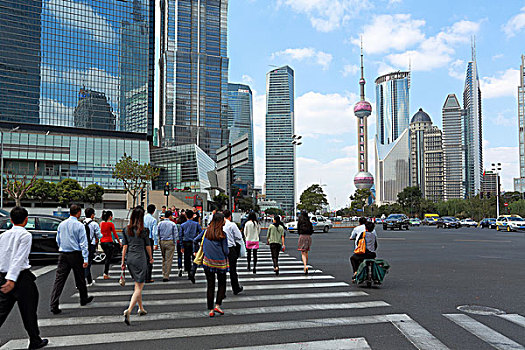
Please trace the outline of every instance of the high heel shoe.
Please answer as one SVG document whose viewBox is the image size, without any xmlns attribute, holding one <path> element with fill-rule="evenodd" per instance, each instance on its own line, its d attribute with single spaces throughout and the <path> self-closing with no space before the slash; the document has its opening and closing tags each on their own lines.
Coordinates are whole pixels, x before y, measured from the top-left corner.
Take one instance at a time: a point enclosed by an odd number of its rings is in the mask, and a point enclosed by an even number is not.
<svg viewBox="0 0 525 350">
<path fill-rule="evenodd" d="M 141 316 L 147 315 L 149 313 L 144 309 L 142 310 L 138 310 L 138 315 Z"/>
<path fill-rule="evenodd" d="M 305 268 L 304 270 L 304 274 L 307 275 L 308 275 L 308 268 Z"/>
<path fill-rule="evenodd" d="M 124 323 L 129 326 L 130 326 L 130 312 L 127 310 L 126 309 L 123 313 L 124 319 Z"/>
</svg>

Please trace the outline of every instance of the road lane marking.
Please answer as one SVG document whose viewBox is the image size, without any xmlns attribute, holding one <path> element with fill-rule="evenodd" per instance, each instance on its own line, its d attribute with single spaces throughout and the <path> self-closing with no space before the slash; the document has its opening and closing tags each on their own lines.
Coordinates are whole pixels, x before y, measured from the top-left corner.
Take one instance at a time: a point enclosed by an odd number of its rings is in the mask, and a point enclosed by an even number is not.
<svg viewBox="0 0 525 350">
<path fill-rule="evenodd" d="M 402 238 L 386 237 L 378 237 L 378 240 L 406 240 L 406 238 Z"/>
<path fill-rule="evenodd" d="M 248 323 L 228 325 L 169 329 L 137 331 L 110 333 L 104 333 L 48 337 L 50 347 L 70 347 L 99 344 L 124 343 L 163 339 L 172 339 L 194 337 L 199 337 L 203 335 L 209 336 L 229 334 L 237 334 L 267 332 L 275 331 L 332 327 L 375 324 L 406 321 L 412 320 L 407 314 L 392 314 L 390 315 L 377 315 L 314 319 L 253 323 Z M 0 350 L 20 349 L 27 348 L 27 339 L 18 339 L 7 342 Z M 424 350 L 434 350 L 437 348 L 426 346 L 426 343 L 421 343 L 419 349 Z M 436 339 L 434 339 L 433 345 L 441 343 Z"/>
<path fill-rule="evenodd" d="M 314 304 L 296 305 L 266 306 L 253 308 L 233 309 L 224 309 L 228 316 L 248 315 L 257 314 L 294 312 L 313 311 L 355 309 L 360 309 L 380 307 L 388 307 L 391 305 L 383 301 L 368 301 L 366 302 L 328 304 Z M 39 326 L 44 327 L 67 326 L 95 324 L 119 323 L 123 322 L 123 317 L 120 315 L 116 316 L 98 316 L 63 318 L 59 318 L 39 319 Z M 182 311 L 178 312 L 151 314 L 139 317 L 133 318 L 131 322 L 142 322 L 164 320 L 175 320 L 208 317 L 207 311 Z"/>
<path fill-rule="evenodd" d="M 303 263 L 301 263 L 294 266 L 283 265 L 279 265 L 279 269 L 280 271 L 285 270 L 292 270 L 294 269 L 299 271 L 304 272 L 303 267 Z M 272 274 L 273 272 L 273 265 L 261 266 L 257 265 L 257 271 L 271 270 Z M 238 274 L 244 273 L 247 274 L 253 274 L 252 270 L 248 270 L 247 271 L 246 266 L 240 266 L 244 268 L 245 269 L 237 269 Z M 121 270 L 122 269 L 110 269 L 109 273 L 120 274 Z M 154 267 L 152 271 L 155 272 L 162 272 L 162 268 L 156 268 Z M 179 270 L 173 270 L 172 268 L 171 274 L 177 274 Z M 307 265 L 308 268 L 313 268 L 311 265 Z"/>
<path fill-rule="evenodd" d="M 291 270 L 281 270 L 281 267 L 280 270 L 280 275 L 287 274 L 304 274 L 304 273 L 303 269 Z M 273 270 L 269 270 L 271 271 L 257 271 L 257 275 L 273 275 L 275 274 Z M 250 271 L 238 271 L 238 275 L 241 276 L 253 276 L 253 273 Z M 309 274 L 318 274 L 322 273 L 322 270 L 314 269 L 316 270 L 309 270 Z M 152 276 L 152 278 L 156 279 L 163 278 L 162 274 L 156 274 Z M 204 273 L 200 271 L 202 269 L 199 269 L 196 276 L 204 276 Z M 103 276 L 100 276 L 96 278 L 99 280 L 103 280 Z M 171 274 L 176 276 L 176 273 Z M 119 275 L 120 273 L 120 269 L 118 273 Z"/>
<path fill-rule="evenodd" d="M 242 347 L 230 348 L 216 349 L 219 350 L 279 350 L 283 349 L 292 350 L 319 350 L 334 349 L 357 350 L 369 350 L 371 349 L 365 338 L 352 338 L 348 339 L 343 339 L 320 341 L 293 343 L 287 343 L 271 345 L 258 346 Z"/>
<path fill-rule="evenodd" d="M 436 338 L 428 331 L 411 318 L 407 319 L 402 317 L 401 318 L 397 315 L 393 315 L 392 317 L 387 316 L 390 322 L 418 349 L 444 350 L 448 348 Z"/>
<path fill-rule="evenodd" d="M 32 271 L 32 272 L 37 278 L 45 274 L 54 270 L 56 270 L 57 266 L 55 265 L 51 265 L 53 266 L 47 266 L 33 270 Z"/>
<path fill-rule="evenodd" d="M 464 314 L 444 314 L 444 316 L 480 339 L 486 342 L 496 349 L 503 350 L 523 350 L 525 347 L 515 342 L 509 338 Z"/>
<path fill-rule="evenodd" d="M 508 240 L 484 240 L 466 239 L 456 239 L 453 241 L 458 242 L 472 242 L 491 243 L 512 243 L 512 241 Z"/>
<path fill-rule="evenodd" d="M 514 323 L 524 328 L 525 328 L 525 317 L 518 314 L 502 314 L 500 315 L 495 315 L 497 316 L 504 319 Z"/>
<path fill-rule="evenodd" d="M 354 292 L 335 292 L 315 293 L 293 294 L 266 295 L 242 296 L 228 296 L 222 303 L 239 302 L 266 301 L 272 301 L 278 298 L 278 300 L 292 300 L 311 299 L 334 298 L 357 297 L 364 296 L 368 296 L 367 292 L 358 291 Z M 145 307 L 152 306 L 184 305 L 195 304 L 199 304 L 206 305 L 206 298 L 189 298 L 181 299 L 169 298 L 171 299 L 159 300 L 145 300 L 144 303 Z M 81 308 L 78 303 L 69 303 L 61 304 L 59 308 L 64 309 L 93 308 L 122 307 L 128 306 L 132 291 L 129 291 L 127 300 L 122 301 L 100 302 L 93 302 Z"/>
</svg>

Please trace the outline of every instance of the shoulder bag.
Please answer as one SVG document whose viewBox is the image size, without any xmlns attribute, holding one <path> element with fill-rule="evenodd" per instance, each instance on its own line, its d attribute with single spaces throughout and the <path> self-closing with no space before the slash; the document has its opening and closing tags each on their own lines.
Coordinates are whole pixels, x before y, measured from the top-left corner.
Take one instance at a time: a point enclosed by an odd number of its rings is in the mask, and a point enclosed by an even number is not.
<svg viewBox="0 0 525 350">
<path fill-rule="evenodd" d="M 355 254 L 365 254 L 366 252 L 366 242 L 365 238 L 366 234 L 366 231 L 364 231 L 358 239 L 358 243 L 357 246 L 354 251 Z"/>
<path fill-rule="evenodd" d="M 205 238 L 206 232 L 203 236 L 202 241 L 200 247 L 195 256 L 194 263 L 197 265 L 201 265 L 203 264 L 204 254 L 203 249 Z"/>
</svg>

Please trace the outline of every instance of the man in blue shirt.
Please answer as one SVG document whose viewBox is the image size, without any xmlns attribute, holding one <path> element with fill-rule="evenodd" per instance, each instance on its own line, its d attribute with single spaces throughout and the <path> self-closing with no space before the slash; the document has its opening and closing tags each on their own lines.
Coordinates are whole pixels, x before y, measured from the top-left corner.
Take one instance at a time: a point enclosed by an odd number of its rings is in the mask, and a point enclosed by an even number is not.
<svg viewBox="0 0 525 350">
<path fill-rule="evenodd" d="M 88 297 L 88 295 L 85 278 L 85 268 L 87 268 L 89 259 L 88 245 L 85 227 L 79 220 L 81 213 L 81 208 L 77 205 L 71 205 L 70 210 L 70 217 L 58 226 L 56 239 L 60 254 L 57 267 L 55 280 L 51 296 L 50 309 L 53 314 L 57 314 L 61 313 L 59 306 L 59 300 L 65 284 L 71 270 L 73 271 L 75 281 L 80 297 L 80 302 L 81 306 L 86 305 L 92 301 L 94 297 Z"/>
<path fill-rule="evenodd" d="M 193 221 L 194 214 L 192 210 L 187 210 L 186 213 L 188 220 L 181 225 L 180 240 L 182 243 L 183 247 L 182 251 L 184 255 L 184 268 L 188 275 L 188 279 L 192 281 L 192 264 L 194 253 L 194 246 L 193 248 L 194 239 L 201 233 L 202 229 L 200 225 L 197 222 Z"/>
<path fill-rule="evenodd" d="M 158 250 L 158 239 L 157 220 L 153 216 L 156 210 L 156 206 L 153 204 L 147 205 L 147 213 L 144 217 L 144 227 L 149 230 L 150 245 L 152 248 L 152 250 Z M 148 268 L 146 276 L 146 283 L 153 283 L 154 281 L 152 277 L 153 264 L 150 264 L 148 260 Z"/>
<path fill-rule="evenodd" d="M 158 232 L 160 248 L 162 255 L 162 260 L 163 282 L 168 282 L 172 266 L 173 260 L 176 244 L 178 237 L 178 231 L 177 226 L 172 220 L 172 212 L 169 210 L 165 212 L 165 216 L 163 220 L 158 224 Z"/>
</svg>

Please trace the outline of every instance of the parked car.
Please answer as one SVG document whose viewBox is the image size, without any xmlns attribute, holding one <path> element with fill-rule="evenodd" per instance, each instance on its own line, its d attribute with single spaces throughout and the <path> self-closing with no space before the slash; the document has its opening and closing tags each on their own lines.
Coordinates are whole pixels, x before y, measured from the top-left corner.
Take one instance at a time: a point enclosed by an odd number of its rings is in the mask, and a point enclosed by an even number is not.
<svg viewBox="0 0 525 350">
<path fill-rule="evenodd" d="M 409 224 L 410 226 L 409 218 L 404 214 L 390 214 L 383 222 L 383 229 L 385 230 L 389 229 L 393 230 L 397 228 L 397 229 L 402 230 L 403 228 L 407 230 L 409 230 Z"/>
<path fill-rule="evenodd" d="M 487 228 L 492 229 L 496 228 L 496 219 L 494 218 L 484 218 L 484 219 L 480 221 L 479 226 L 481 228 Z"/>
<path fill-rule="evenodd" d="M 333 226 L 332 222 L 328 219 L 321 215 L 310 215 L 310 219 L 312 223 L 314 232 L 319 232 L 320 231 L 326 233 L 331 229 L 333 228 Z M 297 221 L 293 221 L 286 224 L 287 229 L 291 233 L 297 233 Z"/>
<path fill-rule="evenodd" d="M 478 225 L 479 224 L 475 221 L 469 218 L 468 219 L 464 219 L 460 221 L 461 225 L 467 227 L 477 227 Z"/>
<path fill-rule="evenodd" d="M 457 229 L 461 227 L 459 220 L 453 217 L 442 217 L 437 220 L 436 228 L 455 228 Z"/>
<path fill-rule="evenodd" d="M 525 230 L 525 220 L 519 216 L 517 215 L 505 215 L 498 217 L 496 220 L 496 230 L 500 231 L 501 230 L 505 230 L 509 232 L 514 231 L 520 231 Z"/>
<path fill-rule="evenodd" d="M 426 225 L 430 226 L 438 224 L 437 223 L 439 218 L 433 217 L 427 217 L 422 220 L 422 225 Z"/>
<path fill-rule="evenodd" d="M 409 219 L 409 222 L 411 226 L 420 226 L 421 224 L 421 220 L 418 218 L 413 218 Z"/>
</svg>

